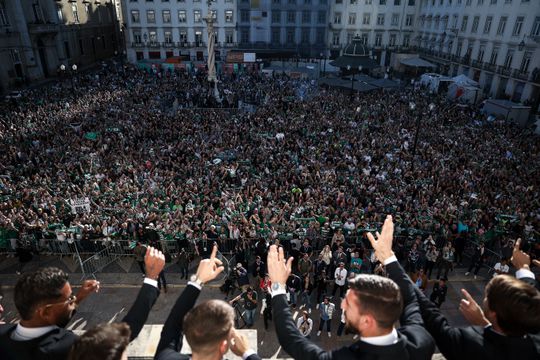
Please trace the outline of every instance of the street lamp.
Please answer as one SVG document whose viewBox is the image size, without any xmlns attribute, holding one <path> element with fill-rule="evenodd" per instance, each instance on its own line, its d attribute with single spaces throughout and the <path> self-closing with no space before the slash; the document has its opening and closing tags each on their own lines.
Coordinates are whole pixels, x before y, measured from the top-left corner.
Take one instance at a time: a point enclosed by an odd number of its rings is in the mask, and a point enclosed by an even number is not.
<svg viewBox="0 0 540 360">
<path fill-rule="evenodd" d="M 356 73 L 352 72 L 351 81 L 351 98 L 353 97 L 354 91 L 354 78 L 355 74 Z M 358 67 L 358 72 L 361 73 L 362 69 L 363 69 L 361 65 L 359 66 Z M 350 71 L 352 69 L 350 65 L 347 65 L 347 70 Z"/>
</svg>

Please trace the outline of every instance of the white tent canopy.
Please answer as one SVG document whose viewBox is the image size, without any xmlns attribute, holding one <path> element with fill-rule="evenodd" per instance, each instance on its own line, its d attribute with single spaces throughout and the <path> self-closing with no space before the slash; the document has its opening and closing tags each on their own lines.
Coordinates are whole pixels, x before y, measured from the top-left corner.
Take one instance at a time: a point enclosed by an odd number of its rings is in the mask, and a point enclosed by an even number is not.
<svg viewBox="0 0 540 360">
<path fill-rule="evenodd" d="M 436 68 L 436 65 L 433 64 L 429 62 L 418 57 L 414 57 L 412 58 L 408 58 L 400 60 L 401 64 L 409 66 L 418 68 L 422 67 L 431 68 Z"/>
<path fill-rule="evenodd" d="M 473 86 L 477 87 L 479 85 L 478 82 L 475 81 L 463 74 L 457 76 L 452 78 L 455 84 L 468 86 Z"/>
</svg>

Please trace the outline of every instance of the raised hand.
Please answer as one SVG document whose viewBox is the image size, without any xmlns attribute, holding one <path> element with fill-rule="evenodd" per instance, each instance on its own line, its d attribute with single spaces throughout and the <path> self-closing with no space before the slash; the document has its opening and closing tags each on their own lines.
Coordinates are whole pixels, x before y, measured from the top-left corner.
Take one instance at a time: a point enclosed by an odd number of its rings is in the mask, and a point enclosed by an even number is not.
<svg viewBox="0 0 540 360">
<path fill-rule="evenodd" d="M 479 305 L 465 289 L 461 289 L 464 299 L 460 300 L 459 309 L 462 314 L 469 323 L 474 326 L 486 326 L 490 323 L 484 315 L 482 308 Z"/>
<path fill-rule="evenodd" d="M 151 279 L 157 280 L 160 273 L 163 269 L 165 265 L 165 258 L 164 254 L 160 251 L 152 247 L 148 247 L 146 252 L 144 261 L 145 261 L 146 276 Z"/>
<path fill-rule="evenodd" d="M 240 357 L 242 357 L 245 352 L 249 349 L 249 345 L 248 340 L 246 336 L 238 333 L 235 329 L 232 329 L 232 336 L 230 340 L 230 350 L 236 355 Z"/>
<path fill-rule="evenodd" d="M 519 238 L 515 243 L 511 259 L 511 261 L 514 266 L 517 270 L 524 268 L 528 269 L 531 263 L 530 256 L 524 252 L 520 250 L 521 242 L 521 238 Z"/>
<path fill-rule="evenodd" d="M 285 261 L 283 249 L 282 247 L 278 247 L 275 245 L 271 245 L 269 249 L 267 260 L 267 264 L 269 277 L 272 283 L 278 283 L 285 284 L 291 272 L 293 257 L 291 257 L 286 261 Z"/>
<path fill-rule="evenodd" d="M 374 238 L 373 234 L 368 232 L 367 236 L 372 246 L 375 251 L 375 255 L 382 264 L 387 259 L 394 255 L 392 250 L 392 246 L 394 227 L 393 221 L 391 215 L 387 215 L 381 231 L 381 233 L 376 232 L 377 239 Z"/>
<path fill-rule="evenodd" d="M 211 255 L 209 259 L 205 259 L 200 261 L 197 271 L 196 276 L 202 283 L 206 283 L 210 281 L 215 279 L 224 269 L 220 260 L 216 258 L 218 248 L 216 244 L 213 247 Z"/>
<path fill-rule="evenodd" d="M 78 304 L 81 302 L 89 295 L 93 292 L 98 292 L 100 287 L 100 282 L 96 280 L 85 280 L 82 284 L 80 289 L 79 290 L 76 295 L 76 303 Z"/>
</svg>

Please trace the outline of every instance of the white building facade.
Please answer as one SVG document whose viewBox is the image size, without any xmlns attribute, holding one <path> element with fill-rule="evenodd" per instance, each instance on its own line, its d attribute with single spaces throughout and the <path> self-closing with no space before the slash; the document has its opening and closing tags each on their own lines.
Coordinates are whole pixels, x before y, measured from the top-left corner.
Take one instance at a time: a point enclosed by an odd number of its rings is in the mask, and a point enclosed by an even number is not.
<svg viewBox="0 0 540 360">
<path fill-rule="evenodd" d="M 175 56 L 179 56 L 192 61 L 204 61 L 207 56 L 207 41 L 208 41 L 205 18 L 208 13 L 208 7 L 206 1 L 196 0 L 124 0 L 123 8 L 126 37 L 126 48 L 128 60 L 134 62 L 145 59 L 165 59 Z M 214 27 L 216 35 L 216 60 L 223 59 L 227 50 L 236 46 L 236 25 L 237 19 L 236 0 L 214 0 L 211 6 L 214 19 Z"/>
</svg>

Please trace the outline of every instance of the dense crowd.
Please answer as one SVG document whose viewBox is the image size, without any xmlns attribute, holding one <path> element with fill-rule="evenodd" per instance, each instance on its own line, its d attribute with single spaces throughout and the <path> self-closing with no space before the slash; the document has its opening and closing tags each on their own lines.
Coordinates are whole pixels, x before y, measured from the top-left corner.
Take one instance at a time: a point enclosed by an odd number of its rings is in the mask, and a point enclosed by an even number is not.
<svg viewBox="0 0 540 360">
<path fill-rule="evenodd" d="M 352 100 L 338 91 L 317 89 L 310 82 L 284 77 L 241 74 L 222 79 L 218 87 L 222 102 L 213 101 L 213 90 L 205 87 L 202 74 L 170 73 L 153 74 L 126 67 L 123 71 L 111 68 L 77 78 L 74 90 L 66 83 L 28 91 L 18 102 L 1 104 L 0 131 L 1 140 L 0 163 L 0 225 L 5 247 L 16 247 L 16 240 L 31 234 L 35 239 L 75 237 L 84 244 L 84 240 L 99 238 L 143 239 L 148 228 L 163 233 L 166 238 L 222 240 L 221 248 L 226 248 L 225 238 L 241 245 L 254 238 L 287 240 L 307 237 L 317 250 L 337 239 L 364 247 L 363 233 L 380 225 L 384 213 L 394 213 L 398 233 L 432 240 L 441 251 L 446 242 L 462 236 L 480 238 L 499 252 L 508 237 L 538 238 L 540 140 L 503 121 L 487 122 L 476 109 L 449 106 L 443 99 L 411 90 L 363 93 Z M 92 211 L 73 214 L 69 200 L 89 198 Z M 238 111 L 237 105 L 248 97 L 257 105 L 254 112 Z M 400 239 L 398 257 L 406 259 L 409 247 Z M 177 99 L 174 111 L 170 99 Z"/>
</svg>

